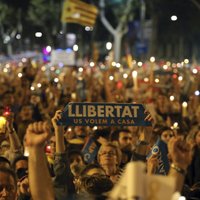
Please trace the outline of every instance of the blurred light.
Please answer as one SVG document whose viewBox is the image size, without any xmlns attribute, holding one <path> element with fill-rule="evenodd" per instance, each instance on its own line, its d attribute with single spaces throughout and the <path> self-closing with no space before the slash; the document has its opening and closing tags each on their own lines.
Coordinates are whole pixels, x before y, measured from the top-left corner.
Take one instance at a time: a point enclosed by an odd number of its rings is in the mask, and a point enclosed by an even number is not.
<svg viewBox="0 0 200 200">
<path fill-rule="evenodd" d="M 155 62 L 155 57 L 150 57 L 150 62 Z"/>
<path fill-rule="evenodd" d="M 77 44 L 73 45 L 73 51 L 76 51 L 74 52 L 78 51 L 79 48 Z"/>
<path fill-rule="evenodd" d="M 182 105 L 183 107 L 187 107 L 188 103 L 187 105 L 187 102 L 183 102 Z"/>
<path fill-rule="evenodd" d="M 113 76 L 109 76 L 109 80 L 114 80 L 114 77 Z"/>
<path fill-rule="evenodd" d="M 18 77 L 20 78 L 24 75 L 22 73 L 18 73 Z"/>
<path fill-rule="evenodd" d="M 63 34 L 63 31 L 62 30 L 58 33 Z"/>
<path fill-rule="evenodd" d="M 199 96 L 200 92 L 200 91 L 196 90 L 194 94 L 197 96 Z"/>
<path fill-rule="evenodd" d="M 167 66 L 170 66 L 171 64 L 170 60 L 169 62 L 168 60 L 166 63 Z"/>
<path fill-rule="evenodd" d="M 111 50 L 112 48 L 112 43 L 111 42 L 107 42 L 106 44 L 106 48 L 107 50 Z"/>
<path fill-rule="evenodd" d="M 56 69 L 55 73 L 58 74 L 60 74 L 61 70 L 60 72 L 60 69 Z"/>
<path fill-rule="evenodd" d="M 178 122 L 174 122 L 173 127 L 175 130 L 178 126 Z"/>
<path fill-rule="evenodd" d="M 182 81 L 183 79 L 182 75 L 181 77 L 180 75 L 178 78 L 179 81 Z"/>
<path fill-rule="evenodd" d="M 5 35 L 4 42 L 5 44 L 9 42 L 11 38 L 9 38 L 11 37 L 7 35 L 6 37 Z"/>
<path fill-rule="evenodd" d="M 83 79 L 82 75 L 81 77 L 80 75 L 78 78 L 79 81 L 82 81 Z"/>
<path fill-rule="evenodd" d="M 177 67 L 180 68 L 182 67 L 181 63 L 177 63 Z"/>
<path fill-rule="evenodd" d="M 78 69 L 79 72 L 83 72 L 83 68 L 81 67 L 79 68 Z"/>
<path fill-rule="evenodd" d="M 21 35 L 19 34 L 17 34 L 16 37 L 16 39 L 19 39 L 17 40 L 21 39 Z"/>
<path fill-rule="evenodd" d="M 54 82 L 57 83 L 59 82 L 59 79 L 58 78 L 54 78 Z"/>
<path fill-rule="evenodd" d="M 41 88 L 42 85 L 40 84 L 42 83 L 38 83 L 37 86 L 39 88 Z"/>
<path fill-rule="evenodd" d="M 142 62 L 138 62 L 137 64 L 140 68 L 143 64 Z"/>
<path fill-rule="evenodd" d="M 6 64 L 5 66 L 6 68 L 10 68 L 10 64 Z"/>
<path fill-rule="evenodd" d="M 33 86 L 32 85 L 30 89 L 33 91 L 35 90 L 35 87 Z"/>
<path fill-rule="evenodd" d="M 144 80 L 144 82 L 148 82 L 149 80 L 149 78 L 145 77 Z"/>
<path fill-rule="evenodd" d="M 51 46 L 47 46 L 46 49 L 47 52 L 50 53 L 52 49 Z"/>
<path fill-rule="evenodd" d="M 42 71 L 46 71 L 46 67 L 44 66 L 42 66 L 41 69 Z"/>
<path fill-rule="evenodd" d="M 64 65 L 62 62 L 59 62 L 58 65 L 61 69 Z"/>
<path fill-rule="evenodd" d="M 175 15 L 172 15 L 171 17 L 171 21 L 175 21 L 179 18 Z"/>
<path fill-rule="evenodd" d="M 128 78 L 128 74 L 126 73 L 124 73 L 123 76 L 124 79 Z"/>
<path fill-rule="evenodd" d="M 53 66 L 49 69 L 52 71 L 56 70 L 55 69 L 55 67 Z"/>
<path fill-rule="evenodd" d="M 157 77 L 155 80 L 156 83 L 159 83 L 159 79 Z"/>
<path fill-rule="evenodd" d="M 119 68 L 120 68 L 121 64 L 120 63 L 116 63 L 116 67 Z"/>
<path fill-rule="evenodd" d="M 77 96 L 75 92 L 74 91 L 71 95 L 71 97 L 74 101 L 75 100 Z"/>
<path fill-rule="evenodd" d="M 26 58 L 22 58 L 22 62 L 24 63 L 28 61 L 27 60 Z"/>
<path fill-rule="evenodd" d="M 72 128 L 68 128 L 67 131 L 70 132 L 72 131 Z"/>
<path fill-rule="evenodd" d="M 94 62 L 90 62 L 90 67 L 94 67 L 95 63 Z"/>
<path fill-rule="evenodd" d="M 112 66 L 116 66 L 116 62 L 112 62 Z"/>
<path fill-rule="evenodd" d="M 20 61 L 18 64 L 19 67 L 22 67 L 23 65 L 22 61 L 21 63 Z"/>
<path fill-rule="evenodd" d="M 175 97 L 174 96 L 170 96 L 170 101 L 174 101 Z"/>
<path fill-rule="evenodd" d="M 163 65 L 163 69 L 166 70 L 168 69 L 168 66 L 167 65 Z"/>
<path fill-rule="evenodd" d="M 5 67 L 3 70 L 4 73 L 7 73 L 8 71 L 7 67 L 6 69 Z"/>
<path fill-rule="evenodd" d="M 137 63 L 136 60 L 133 60 L 132 63 L 134 65 Z"/>
<path fill-rule="evenodd" d="M 92 27 L 86 26 L 85 29 L 85 31 L 93 31 L 93 28 Z"/>
<path fill-rule="evenodd" d="M 132 73 L 132 77 L 135 78 L 137 77 L 137 71 L 133 71 Z"/>
<path fill-rule="evenodd" d="M 193 74 L 197 74 L 198 72 L 198 70 L 197 69 L 193 69 L 192 72 Z"/>
<path fill-rule="evenodd" d="M 173 74 L 172 76 L 175 80 L 177 78 L 177 74 Z"/>
<path fill-rule="evenodd" d="M 187 64 L 189 63 L 189 59 L 184 59 L 184 63 Z"/>
<path fill-rule="evenodd" d="M 35 35 L 35 37 L 39 38 L 42 37 L 42 33 L 40 32 L 36 32 Z"/>
<path fill-rule="evenodd" d="M 94 125 L 93 130 L 97 130 L 98 128 L 99 127 L 95 126 Z"/>
</svg>

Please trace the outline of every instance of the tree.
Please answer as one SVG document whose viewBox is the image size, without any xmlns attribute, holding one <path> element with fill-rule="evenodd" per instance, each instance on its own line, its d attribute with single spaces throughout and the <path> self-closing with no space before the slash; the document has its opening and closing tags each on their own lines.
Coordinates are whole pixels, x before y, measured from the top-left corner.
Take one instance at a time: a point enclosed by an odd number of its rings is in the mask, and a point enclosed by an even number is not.
<svg viewBox="0 0 200 200">
<path fill-rule="evenodd" d="M 128 30 L 127 26 L 130 15 L 134 4 L 134 0 L 127 0 L 125 6 L 123 3 L 123 8 L 120 7 L 118 7 L 118 10 L 115 10 L 115 16 L 118 16 L 119 18 L 118 24 L 116 28 L 114 29 L 110 22 L 107 19 L 105 15 L 105 0 L 100 0 L 99 7 L 100 5 L 100 17 L 103 24 L 112 35 L 113 35 L 114 39 L 114 60 L 117 62 L 119 62 L 120 58 L 121 48 L 121 44 L 122 38 L 124 35 Z M 124 9 L 123 9 L 124 7 L 126 8 Z"/>
<path fill-rule="evenodd" d="M 28 12 L 28 16 L 29 20 L 32 24 L 33 25 L 37 26 L 42 29 L 47 39 L 47 43 L 50 45 L 55 45 L 55 42 L 56 36 L 60 29 L 60 20 L 62 5 L 62 1 L 60 0 L 48 0 L 50 1 L 42 0 L 31 0 L 30 3 L 29 11 Z"/>
</svg>

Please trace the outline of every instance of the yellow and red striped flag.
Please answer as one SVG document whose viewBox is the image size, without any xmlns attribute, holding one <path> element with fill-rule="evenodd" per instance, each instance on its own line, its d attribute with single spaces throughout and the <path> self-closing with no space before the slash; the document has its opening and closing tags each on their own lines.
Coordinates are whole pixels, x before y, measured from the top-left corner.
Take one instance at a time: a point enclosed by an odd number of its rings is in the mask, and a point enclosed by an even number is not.
<svg viewBox="0 0 200 200">
<path fill-rule="evenodd" d="M 96 6 L 83 2 L 79 0 L 65 0 L 64 4 L 63 5 L 62 15 L 61 20 L 64 24 L 65 22 L 70 23 L 76 23 L 80 24 L 84 26 L 88 26 L 93 27 L 95 23 L 98 12 L 98 10 Z"/>
</svg>

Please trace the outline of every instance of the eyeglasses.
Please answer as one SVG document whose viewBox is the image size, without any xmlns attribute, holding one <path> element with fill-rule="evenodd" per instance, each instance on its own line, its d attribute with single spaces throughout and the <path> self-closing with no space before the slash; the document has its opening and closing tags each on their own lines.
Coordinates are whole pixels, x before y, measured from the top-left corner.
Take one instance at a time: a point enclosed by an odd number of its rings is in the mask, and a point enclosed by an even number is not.
<svg viewBox="0 0 200 200">
<path fill-rule="evenodd" d="M 100 155 L 106 155 L 106 154 L 110 156 L 115 156 L 117 154 L 115 152 L 111 151 L 107 152 L 101 152 Z"/>
</svg>

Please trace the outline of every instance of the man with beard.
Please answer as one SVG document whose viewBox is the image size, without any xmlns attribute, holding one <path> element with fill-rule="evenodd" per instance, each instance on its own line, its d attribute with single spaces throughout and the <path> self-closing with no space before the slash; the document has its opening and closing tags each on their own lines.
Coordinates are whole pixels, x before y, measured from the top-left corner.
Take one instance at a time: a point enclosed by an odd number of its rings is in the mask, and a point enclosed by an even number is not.
<svg viewBox="0 0 200 200">
<path fill-rule="evenodd" d="M 132 134 L 129 130 L 125 129 L 121 129 L 114 131 L 111 135 L 111 141 L 116 141 L 118 144 L 122 152 L 122 159 L 120 168 L 121 167 L 122 167 L 131 160 L 132 153 L 134 145 L 133 142 L 133 138 Z"/>
</svg>

